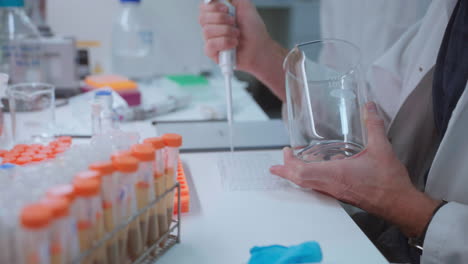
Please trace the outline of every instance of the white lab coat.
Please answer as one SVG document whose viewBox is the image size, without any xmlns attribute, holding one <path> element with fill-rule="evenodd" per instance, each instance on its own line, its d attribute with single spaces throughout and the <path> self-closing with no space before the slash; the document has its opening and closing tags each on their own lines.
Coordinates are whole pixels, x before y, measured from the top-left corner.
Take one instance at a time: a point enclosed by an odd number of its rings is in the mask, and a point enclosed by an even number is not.
<svg viewBox="0 0 468 264">
<path fill-rule="evenodd" d="M 468 262 L 468 143 L 465 138 L 468 133 L 468 87 L 466 87 L 451 117 L 446 134 L 439 147 L 434 143 L 436 138 L 432 109 L 432 74 L 443 35 L 457 0 L 434 0 L 429 8 L 425 17 L 406 32 L 395 45 L 372 65 L 368 75 L 370 90 L 374 100 L 379 104 L 388 124 L 388 133 L 398 157 L 408 166 L 413 182 L 422 189 L 425 171 L 430 168 L 425 191 L 428 195 L 436 199 L 443 199 L 450 202 L 437 212 L 430 224 L 425 238 L 422 264 L 444 263 L 459 264 Z"/>
<path fill-rule="evenodd" d="M 320 3 L 320 16 L 321 38 L 334 38 L 346 40 L 354 44 L 360 48 L 361 52 L 361 64 L 364 71 L 368 70 L 369 66 L 395 43 L 407 29 L 421 19 L 425 13 L 432 0 L 335 0 L 322 0 Z"/>
</svg>

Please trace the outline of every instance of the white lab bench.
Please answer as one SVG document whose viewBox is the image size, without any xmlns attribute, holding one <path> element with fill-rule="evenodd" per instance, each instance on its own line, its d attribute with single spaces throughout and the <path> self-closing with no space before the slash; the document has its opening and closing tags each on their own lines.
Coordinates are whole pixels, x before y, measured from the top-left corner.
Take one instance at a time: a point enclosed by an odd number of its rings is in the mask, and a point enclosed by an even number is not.
<svg viewBox="0 0 468 264">
<path fill-rule="evenodd" d="M 190 190 L 190 212 L 181 216 L 181 242 L 159 259 L 156 263 L 193 263 L 214 264 L 247 263 L 249 256 L 249 249 L 254 246 L 277 244 L 292 245 L 312 240 L 319 242 L 324 254 L 324 263 L 367 263 L 372 264 L 387 263 L 385 259 L 360 230 L 336 200 L 311 191 L 305 191 L 291 187 L 286 189 L 271 191 L 225 191 L 221 184 L 221 177 L 216 163 L 219 153 L 202 153 L 182 154 L 181 158 L 185 169 Z M 237 90 L 243 108 L 235 113 L 235 120 L 268 120 L 266 115 L 244 89 Z M 149 120 L 121 124 L 123 130 L 140 132 L 142 138 L 155 136 L 155 131 Z M 200 102 L 195 101 L 191 106 L 180 112 L 157 118 L 161 120 L 177 120 L 198 119 L 197 106 Z M 70 109 L 65 107 L 57 109 L 57 122 L 70 122 Z M 265 152 L 272 154 L 278 162 L 281 162 L 281 150 Z"/>
<path fill-rule="evenodd" d="M 181 224 L 181 242 L 165 254 L 157 263 L 165 264 L 174 263 L 193 263 L 216 264 L 247 263 L 249 256 L 249 249 L 254 246 L 278 244 L 285 245 L 292 245 L 312 240 L 319 242 L 323 252 L 324 259 L 323 263 L 353 263 L 368 264 L 388 263 L 347 214 L 336 200 L 311 191 L 305 191 L 292 187 L 283 190 L 273 191 L 227 191 L 222 187 L 220 174 L 216 165 L 219 153 L 198 153 L 194 154 L 183 154 L 181 158 L 183 162 L 190 190 L 191 212 L 182 215 Z M 281 151 L 267 151 L 272 154 L 281 162 Z"/>
</svg>

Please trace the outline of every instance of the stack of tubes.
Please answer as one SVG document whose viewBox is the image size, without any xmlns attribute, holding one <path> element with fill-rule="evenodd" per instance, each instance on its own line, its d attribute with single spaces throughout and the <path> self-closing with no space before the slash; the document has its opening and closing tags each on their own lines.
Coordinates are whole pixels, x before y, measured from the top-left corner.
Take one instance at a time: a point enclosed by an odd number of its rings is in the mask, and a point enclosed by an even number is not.
<svg viewBox="0 0 468 264">
<path fill-rule="evenodd" d="M 161 137 L 149 138 L 143 141 L 129 142 L 126 149 L 113 150 L 96 144 L 71 146 L 67 151 L 54 154 L 54 158 L 24 165 L 5 164 L 0 167 L 0 263 L 41 264 L 59 264 L 74 263 L 82 253 L 88 251 L 98 241 L 134 216 L 145 207 L 175 185 L 179 158 L 179 148 L 183 142 L 181 136 L 176 134 L 166 134 Z M 174 190 L 137 218 L 82 261 L 82 263 L 98 264 L 103 263 L 123 264 L 133 262 L 149 247 L 153 245 L 170 229 L 174 210 Z"/>
</svg>

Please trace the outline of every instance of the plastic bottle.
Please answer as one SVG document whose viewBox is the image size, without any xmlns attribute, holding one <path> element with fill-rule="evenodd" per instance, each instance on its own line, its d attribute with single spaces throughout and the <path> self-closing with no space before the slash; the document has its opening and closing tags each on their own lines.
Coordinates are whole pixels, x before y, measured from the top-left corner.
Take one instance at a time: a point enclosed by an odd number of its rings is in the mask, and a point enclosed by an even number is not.
<svg viewBox="0 0 468 264">
<path fill-rule="evenodd" d="M 166 147 L 166 162 L 165 171 L 166 185 L 166 189 L 172 188 L 176 182 L 177 174 L 177 170 L 179 159 L 179 149 L 182 144 L 182 137 L 177 134 L 163 134 L 162 138 Z M 167 224 L 169 229 L 172 221 L 174 201 L 174 191 L 170 192 L 166 198 L 167 202 L 167 216 L 168 220 Z"/>
<path fill-rule="evenodd" d="M 0 72 L 10 74 L 10 83 L 29 82 L 37 82 L 42 80 L 41 58 L 42 54 L 40 44 L 41 37 L 39 32 L 35 26 L 28 17 L 24 9 L 24 0 L 5 0 L 0 2 L 0 36 Z"/>
<path fill-rule="evenodd" d="M 144 143 L 152 145 L 155 150 L 155 161 L 153 165 L 154 192 L 157 199 L 165 192 L 166 186 L 164 175 L 165 167 L 164 156 L 163 151 L 165 147 L 164 142 L 161 137 L 153 137 L 153 138 L 144 139 Z M 168 229 L 167 222 L 166 204 L 164 198 L 163 200 L 158 201 L 150 214 L 150 222 L 157 222 L 158 225 L 154 226 L 150 225 L 148 240 L 148 246 L 153 245 L 160 237 L 166 233 Z M 154 221 L 151 219 L 155 219 Z"/>
<path fill-rule="evenodd" d="M 52 218 L 52 213 L 48 206 L 38 203 L 34 204 L 30 204 L 24 207 L 21 212 L 20 219 L 19 239 L 17 245 L 17 255 L 18 263 L 27 264 L 50 264 L 49 247 L 49 241 L 48 237 L 49 233 L 50 225 Z"/>
<path fill-rule="evenodd" d="M 92 104 L 92 127 L 93 135 L 105 134 L 109 134 L 117 128 L 117 124 L 116 115 L 113 110 L 112 106 L 113 102 L 112 96 L 112 92 L 107 90 L 100 90 L 95 93 L 94 101 Z"/>
<path fill-rule="evenodd" d="M 138 210 L 142 210 L 146 206 L 154 199 L 153 176 L 153 165 L 155 158 L 155 151 L 152 145 L 144 144 L 139 144 L 132 147 L 132 156 L 136 158 L 140 161 L 140 164 L 138 172 L 138 180 L 136 184 L 137 206 Z M 146 210 L 139 218 L 140 225 L 142 236 L 142 242 L 144 246 L 147 243 L 149 226 L 157 224 L 155 221 L 149 222 L 149 211 L 151 210 Z M 150 228 L 154 230 L 154 227 Z"/>
<path fill-rule="evenodd" d="M 142 80 L 152 78 L 155 74 L 155 66 L 154 45 L 153 41 L 154 35 L 152 28 L 152 24 L 146 20 L 141 5 L 141 0 L 120 0 L 121 4 L 121 10 L 114 24 L 112 32 L 112 69 L 114 73 L 119 74 L 132 79 L 138 79 Z"/>
</svg>

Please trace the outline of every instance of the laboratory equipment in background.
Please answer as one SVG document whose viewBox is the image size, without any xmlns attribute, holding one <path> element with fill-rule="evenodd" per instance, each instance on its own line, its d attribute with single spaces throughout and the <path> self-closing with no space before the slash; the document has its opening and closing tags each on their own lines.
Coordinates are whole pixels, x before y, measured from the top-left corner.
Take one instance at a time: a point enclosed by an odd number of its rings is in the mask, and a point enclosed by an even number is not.
<svg viewBox="0 0 468 264">
<path fill-rule="evenodd" d="M 139 106 L 131 107 L 121 107 L 114 109 L 117 115 L 117 119 L 124 122 L 127 122 L 139 120 L 146 120 L 182 109 L 189 105 L 191 101 L 191 97 L 188 95 L 183 95 L 173 96 L 169 95 L 165 100 L 158 102 L 150 104 L 143 104 Z"/>
<path fill-rule="evenodd" d="M 46 22 L 46 0 L 25 0 L 25 4 L 26 11 L 32 22 L 36 27 L 41 36 L 40 42 L 41 50 L 41 58 L 43 81 L 50 83 L 56 86 L 56 93 L 58 97 L 67 97 L 75 95 L 79 92 L 79 82 L 78 73 L 76 41 L 73 37 L 61 36 L 55 34 L 51 28 Z"/>
<path fill-rule="evenodd" d="M 57 88 L 59 95 L 69 96 L 77 93 L 79 86 L 77 75 L 76 52 L 75 42 L 73 38 L 57 36 L 53 36 L 49 28 L 46 34 L 41 34 L 37 27 L 25 12 L 24 0 L 13 0 L 9 1 L 0 1 L 0 24 L 4 25 L 0 30 L 0 45 L 1 51 L 0 72 L 8 73 L 10 76 L 10 83 L 14 84 L 24 82 L 45 82 L 54 84 Z M 36 11 L 39 3 L 31 3 L 31 14 L 33 14 L 39 24 L 43 29 L 47 28 L 44 23 L 39 11 Z"/>
<path fill-rule="evenodd" d="M 94 41 L 78 40 L 76 44 L 78 51 L 78 56 L 77 60 L 78 68 L 78 75 L 80 80 L 83 80 L 90 75 L 96 75 L 103 74 L 105 70 L 104 69 L 102 63 L 96 54 L 97 54 L 103 49 L 101 41 Z"/>
<path fill-rule="evenodd" d="M 296 155 L 306 162 L 320 161 L 345 158 L 359 153 L 365 147 L 363 125 L 361 113 L 361 108 L 365 102 L 365 96 L 360 69 L 360 51 L 356 46 L 346 41 L 329 39 L 309 42 L 297 45 L 288 55 L 284 62 L 284 68 L 286 75 L 286 90 L 290 143 Z"/>
<path fill-rule="evenodd" d="M 43 83 L 21 83 L 8 87 L 7 94 L 9 101 L 9 107 L 12 123 L 12 131 L 13 141 L 15 144 L 22 143 L 47 143 L 53 139 L 55 131 L 55 86 Z"/>
<path fill-rule="evenodd" d="M 9 1 L 0 1 L 0 25 L 3 25 L 0 29 L 0 72 L 9 74 L 11 83 L 28 82 L 35 82 L 43 80 L 43 71 L 41 63 L 42 52 L 40 42 L 41 37 L 39 32 L 35 26 L 26 14 L 24 8 L 24 0 L 11 0 Z"/>
<path fill-rule="evenodd" d="M 6 131 L 5 126 L 5 119 L 3 110 L 4 108 L 3 103 L 0 99 L 0 148 L 3 148 L 8 147 L 8 140 Z M 8 83 L 9 77 L 8 75 L 4 73 L 0 73 L 0 98 L 4 97 L 6 92 Z"/>
<path fill-rule="evenodd" d="M 112 30 L 112 72 L 121 75 L 137 80 L 150 80 L 155 74 L 155 60 L 153 44 L 154 38 L 153 25 L 147 21 L 143 12 L 141 5 L 141 0 L 120 0 L 121 5 L 121 9 L 120 13 L 117 17 Z"/>
<path fill-rule="evenodd" d="M 155 72 L 157 76 L 185 73 L 196 74 L 213 69 L 214 65 L 203 52 L 203 43 L 200 26 L 197 22 L 200 1 L 175 0 L 163 1 L 146 0 L 141 2 L 142 9 L 155 34 L 153 45 L 155 60 Z M 92 69 L 98 61 L 105 73 L 111 73 L 111 34 L 113 22 L 121 9 L 120 2 L 116 0 L 92 1 L 92 10 L 102 12 L 90 12 L 90 4 L 81 0 L 47 0 L 46 10 L 47 20 L 53 30 L 59 35 L 73 35 L 78 41 L 89 40 L 101 42 L 101 48 L 91 51 L 91 61 Z M 65 15 L 67 19 L 63 19 L 63 10 L 73 10 Z"/>
<path fill-rule="evenodd" d="M 90 64 L 89 51 L 86 49 L 79 49 L 78 51 L 78 55 L 77 59 L 78 67 L 77 71 L 79 79 L 82 80 L 84 80 L 87 76 L 91 75 L 91 69 Z"/>
<path fill-rule="evenodd" d="M 117 117 L 113 109 L 113 103 L 112 92 L 108 90 L 100 90 L 95 92 L 94 100 L 91 104 L 92 112 L 92 135 L 98 135 L 111 133 L 115 130 L 118 129 L 117 124 Z"/>
<path fill-rule="evenodd" d="M 41 42 L 42 58 L 41 62 L 43 71 L 43 78 L 45 82 L 53 84 L 56 88 L 57 97 L 69 97 L 79 93 L 79 80 L 78 76 L 77 51 L 75 39 L 71 37 L 55 36 L 51 36 L 49 37 L 42 37 Z"/>
<path fill-rule="evenodd" d="M 230 151 L 229 133 L 229 129 L 226 122 L 222 121 L 165 121 L 158 121 L 152 122 L 158 134 L 173 133 L 181 134 L 184 139 L 184 144 L 179 151 L 184 152 Z M 282 120 L 276 119 L 264 121 L 234 122 L 233 127 L 234 138 L 233 145 L 236 150 L 280 149 L 289 145 L 288 136 L 285 126 Z"/>
<path fill-rule="evenodd" d="M 25 9 L 27 14 L 30 18 L 33 23 L 35 24 L 42 36 L 46 37 L 48 36 L 52 36 L 51 28 L 47 25 L 45 17 L 46 17 L 45 10 L 46 4 L 46 0 L 24 0 L 25 2 Z"/>
<path fill-rule="evenodd" d="M 86 92 L 106 88 L 111 89 L 120 95 L 128 104 L 113 108 L 117 115 L 117 119 L 121 121 L 127 121 L 144 120 L 149 119 L 172 112 L 185 107 L 191 103 L 192 99 L 190 95 L 185 93 L 175 93 L 172 95 L 164 96 L 164 100 L 150 100 L 156 98 L 150 98 L 149 103 L 142 103 L 141 93 L 138 89 L 138 83 L 121 76 L 115 75 L 93 75 L 87 77 L 84 82 L 85 84 L 81 89 Z"/>
<path fill-rule="evenodd" d="M 83 91 L 86 92 L 97 89 L 104 88 L 110 88 L 116 92 L 127 102 L 129 106 L 137 106 L 141 104 L 141 94 L 138 88 L 138 84 L 135 82 L 125 77 L 117 75 L 91 75 L 86 78 L 84 82 L 85 84 L 82 88 Z"/>
</svg>

